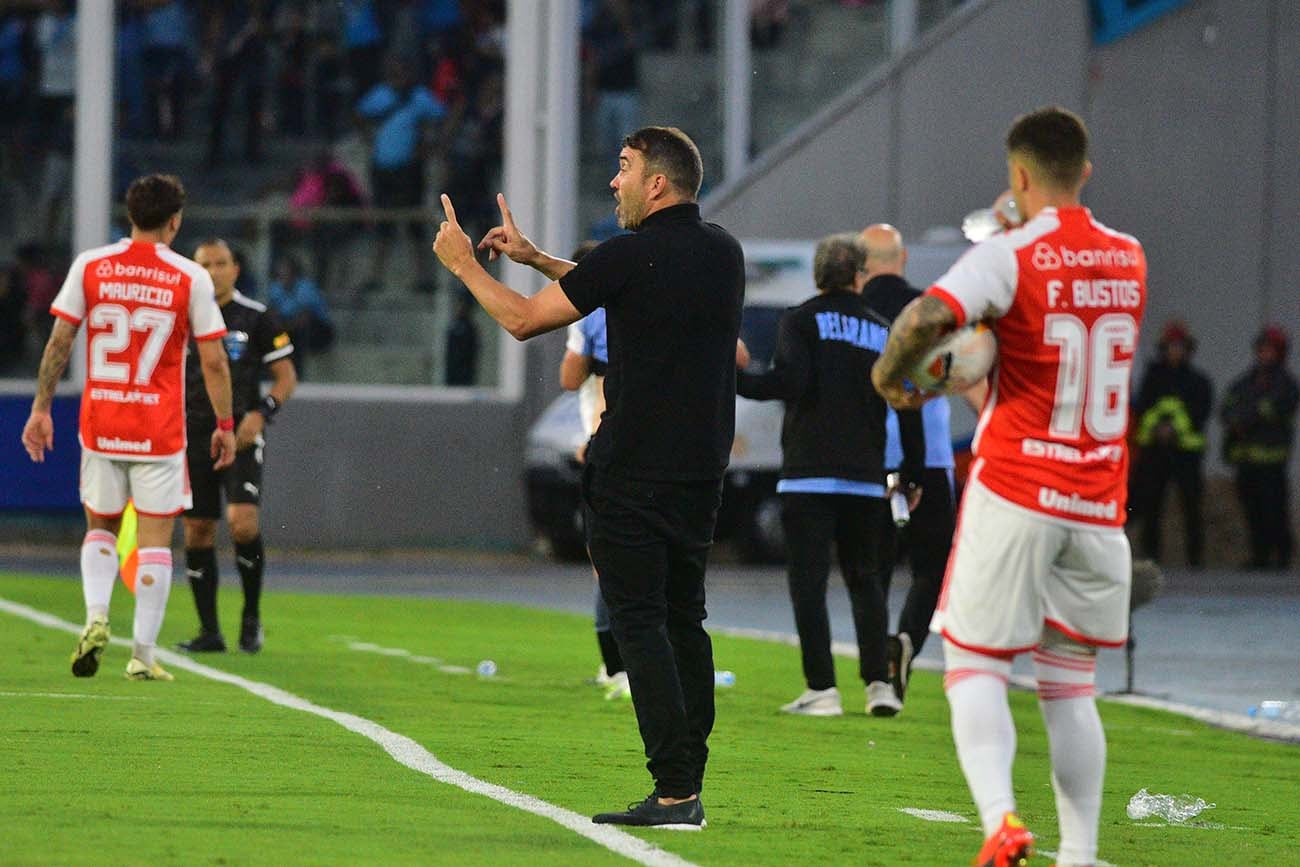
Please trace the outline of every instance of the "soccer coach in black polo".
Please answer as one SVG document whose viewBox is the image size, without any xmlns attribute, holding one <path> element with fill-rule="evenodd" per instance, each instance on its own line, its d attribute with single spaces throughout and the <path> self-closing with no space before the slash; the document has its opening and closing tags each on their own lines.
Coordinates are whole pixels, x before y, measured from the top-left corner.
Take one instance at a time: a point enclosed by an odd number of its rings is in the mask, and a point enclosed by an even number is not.
<svg viewBox="0 0 1300 867">
<path fill-rule="evenodd" d="M 605 387 L 607 409 L 589 450 L 583 485 L 589 547 L 628 676 L 655 791 L 625 811 L 596 815 L 594 822 L 698 829 L 705 823 L 700 797 L 714 715 L 712 643 L 701 622 L 706 618 L 704 575 L 734 430 L 735 369 L 744 287 L 744 263 L 740 244 L 719 226 L 702 221 L 696 199 L 702 178 L 702 160 L 693 141 L 676 128 L 646 127 L 625 137 L 612 187 L 619 225 L 635 232 L 607 240 L 577 264 L 543 253 L 517 229 L 503 196 L 497 196 L 503 219 L 477 246 L 534 268 L 553 281 L 531 298 L 519 294 L 492 278 L 477 261 L 447 196 L 441 197 L 446 216 L 433 247 L 442 263 L 463 282 L 494 319 L 520 340 L 565 326 L 601 306 L 606 308 L 609 357 Z"/>
</svg>

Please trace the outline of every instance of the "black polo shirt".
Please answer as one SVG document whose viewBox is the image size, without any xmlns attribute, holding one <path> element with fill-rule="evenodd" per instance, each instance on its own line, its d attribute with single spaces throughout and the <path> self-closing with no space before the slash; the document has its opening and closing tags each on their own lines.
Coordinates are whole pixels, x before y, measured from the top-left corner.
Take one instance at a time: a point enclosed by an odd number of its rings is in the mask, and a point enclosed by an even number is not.
<svg viewBox="0 0 1300 867">
<path fill-rule="evenodd" d="M 734 434 L 736 351 L 744 293 L 744 263 L 741 245 L 721 227 L 701 220 L 698 204 L 670 206 L 647 217 L 633 234 L 613 237 L 591 252 L 558 282 L 569 299 L 584 316 L 602 305 L 607 313 L 608 365 L 605 382 L 606 410 L 587 457 L 595 467 L 630 478 L 676 481 L 718 480 L 726 469 Z"/>
<path fill-rule="evenodd" d="M 237 292 L 220 308 L 227 331 L 223 341 L 228 359 L 232 385 L 232 406 L 234 419 L 240 420 L 246 412 L 257 407 L 261 399 L 260 382 L 264 367 L 279 359 L 288 357 L 294 350 L 290 337 L 275 314 L 264 305 Z M 191 338 L 186 360 L 186 413 L 190 444 L 198 443 L 205 447 L 216 420 L 205 386 L 197 350 Z"/>
</svg>

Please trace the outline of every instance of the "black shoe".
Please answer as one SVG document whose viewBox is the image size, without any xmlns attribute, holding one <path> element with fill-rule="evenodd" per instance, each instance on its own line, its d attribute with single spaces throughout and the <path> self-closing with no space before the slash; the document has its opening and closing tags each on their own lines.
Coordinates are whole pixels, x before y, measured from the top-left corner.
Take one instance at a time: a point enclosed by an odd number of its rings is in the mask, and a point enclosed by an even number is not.
<svg viewBox="0 0 1300 867">
<path fill-rule="evenodd" d="M 181 651 L 192 653 L 215 652 L 226 652 L 227 647 L 223 637 L 220 633 L 201 632 L 197 636 L 187 641 L 179 642 L 175 648 Z"/>
<path fill-rule="evenodd" d="M 903 701 L 910 674 L 914 654 L 910 637 L 907 633 L 901 633 L 895 636 L 889 636 L 887 640 L 888 674 L 890 682 L 899 701 Z"/>
<path fill-rule="evenodd" d="M 671 830 L 699 831 L 706 826 L 704 811 L 699 798 L 672 805 L 664 805 L 659 803 L 657 794 L 653 793 L 639 804 L 631 804 L 625 812 L 600 813 L 593 817 L 593 822 L 599 824 L 613 824 L 635 826 L 651 826 Z"/>
<path fill-rule="evenodd" d="M 242 621 L 239 643 L 240 649 L 247 653 L 258 653 L 262 647 L 264 640 L 264 633 L 258 617 L 245 617 Z"/>
</svg>

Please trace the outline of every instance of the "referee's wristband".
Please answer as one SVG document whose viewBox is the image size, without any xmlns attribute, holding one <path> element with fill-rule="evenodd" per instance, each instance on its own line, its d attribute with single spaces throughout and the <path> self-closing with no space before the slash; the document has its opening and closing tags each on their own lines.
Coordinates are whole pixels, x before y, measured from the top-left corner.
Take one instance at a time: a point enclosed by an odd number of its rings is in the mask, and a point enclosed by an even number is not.
<svg viewBox="0 0 1300 867">
<path fill-rule="evenodd" d="M 263 417 L 265 421 L 269 423 L 280 407 L 280 403 L 272 394 L 267 394 L 262 399 L 257 409 Z"/>
<path fill-rule="evenodd" d="M 217 419 L 217 429 L 224 432 L 233 432 L 235 427 L 233 415 L 232 417 L 221 418 Z"/>
</svg>

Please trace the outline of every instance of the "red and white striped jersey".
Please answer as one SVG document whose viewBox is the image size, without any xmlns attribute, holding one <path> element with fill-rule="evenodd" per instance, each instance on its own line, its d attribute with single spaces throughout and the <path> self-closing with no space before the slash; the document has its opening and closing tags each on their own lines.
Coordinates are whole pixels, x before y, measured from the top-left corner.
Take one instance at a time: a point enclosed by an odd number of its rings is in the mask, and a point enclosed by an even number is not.
<svg viewBox="0 0 1300 867">
<path fill-rule="evenodd" d="M 1128 457 L 1125 440 L 1128 422 L 1131 369 L 1146 301 L 1146 259 L 1139 241 L 1096 222 L 1086 207 L 1045 208 L 1023 227 L 995 236 L 971 249 L 927 291 L 952 308 L 959 322 L 992 318 L 1000 354 L 976 432 L 972 475 L 999 497 L 1059 520 L 1114 527 L 1125 523 Z"/>
<path fill-rule="evenodd" d="M 202 267 L 163 244 L 124 239 L 117 243 L 83 252 L 74 260 L 63 286 L 51 305 L 51 313 L 77 326 L 87 324 L 87 375 L 81 403 L 79 438 L 84 449 L 118 459 L 155 460 L 185 451 L 184 396 L 184 355 L 191 331 L 197 340 L 219 339 L 226 332 L 210 276 Z"/>
</svg>

